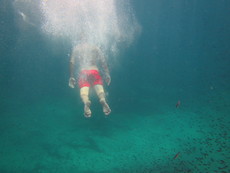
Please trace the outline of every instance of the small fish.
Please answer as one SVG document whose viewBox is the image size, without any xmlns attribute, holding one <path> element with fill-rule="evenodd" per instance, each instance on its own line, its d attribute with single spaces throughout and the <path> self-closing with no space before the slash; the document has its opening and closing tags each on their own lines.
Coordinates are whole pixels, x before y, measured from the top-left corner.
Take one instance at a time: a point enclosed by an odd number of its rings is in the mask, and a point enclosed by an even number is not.
<svg viewBox="0 0 230 173">
<path fill-rule="evenodd" d="M 180 101 L 179 99 L 176 105 L 176 108 L 180 107 L 181 102 Z"/>
<path fill-rule="evenodd" d="M 174 160 L 178 158 L 180 154 L 180 152 L 178 152 L 173 158 Z"/>
</svg>

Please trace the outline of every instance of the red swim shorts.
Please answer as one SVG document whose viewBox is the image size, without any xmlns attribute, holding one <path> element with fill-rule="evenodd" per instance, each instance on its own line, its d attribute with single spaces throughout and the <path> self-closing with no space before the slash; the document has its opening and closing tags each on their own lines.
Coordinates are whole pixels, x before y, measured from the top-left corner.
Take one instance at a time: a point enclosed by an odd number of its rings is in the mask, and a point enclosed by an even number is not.
<svg viewBox="0 0 230 173">
<path fill-rule="evenodd" d="M 86 87 L 90 87 L 91 85 L 95 86 L 93 85 L 103 85 L 103 82 L 101 77 L 98 71 L 96 70 L 82 70 L 79 75 L 79 76 L 78 82 L 79 88 Z"/>
</svg>

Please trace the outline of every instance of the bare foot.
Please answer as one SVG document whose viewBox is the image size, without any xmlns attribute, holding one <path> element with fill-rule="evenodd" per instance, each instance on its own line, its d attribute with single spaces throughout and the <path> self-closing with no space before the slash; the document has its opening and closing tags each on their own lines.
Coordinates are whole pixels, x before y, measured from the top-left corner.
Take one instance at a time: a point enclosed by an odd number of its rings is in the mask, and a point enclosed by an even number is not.
<svg viewBox="0 0 230 173">
<path fill-rule="evenodd" d="M 91 102 L 89 101 L 85 103 L 84 110 L 84 116 L 87 118 L 91 117 L 91 113 L 90 106 Z"/>
<path fill-rule="evenodd" d="M 104 114 L 107 115 L 109 115 L 111 112 L 111 110 L 109 106 L 106 102 L 107 101 L 103 100 L 99 102 L 102 104 Z"/>
</svg>

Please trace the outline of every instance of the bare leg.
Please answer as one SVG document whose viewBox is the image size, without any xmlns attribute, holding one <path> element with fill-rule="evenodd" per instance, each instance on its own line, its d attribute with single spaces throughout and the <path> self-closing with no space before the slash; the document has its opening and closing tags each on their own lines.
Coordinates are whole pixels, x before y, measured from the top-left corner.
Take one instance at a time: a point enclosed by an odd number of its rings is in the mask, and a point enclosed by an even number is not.
<svg viewBox="0 0 230 173">
<path fill-rule="evenodd" d="M 89 117 L 91 117 L 91 112 L 90 107 L 91 101 L 89 99 L 89 87 L 82 87 L 80 90 L 80 95 L 82 100 L 84 104 L 84 116 L 88 118 Z"/>
<path fill-rule="evenodd" d="M 111 112 L 111 110 L 107 102 L 106 101 L 105 97 L 105 93 L 102 85 L 95 85 L 94 87 L 100 102 L 103 108 L 103 111 L 105 115 L 109 115 Z"/>
</svg>

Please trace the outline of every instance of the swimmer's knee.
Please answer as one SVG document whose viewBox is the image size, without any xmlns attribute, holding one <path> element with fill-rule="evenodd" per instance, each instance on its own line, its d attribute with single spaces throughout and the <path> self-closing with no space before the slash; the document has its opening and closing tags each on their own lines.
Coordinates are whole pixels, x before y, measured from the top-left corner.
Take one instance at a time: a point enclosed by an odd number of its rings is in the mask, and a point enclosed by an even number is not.
<svg viewBox="0 0 230 173">
<path fill-rule="evenodd" d="M 80 96 L 83 97 L 88 97 L 88 94 L 82 93 L 80 93 Z"/>
<path fill-rule="evenodd" d="M 90 102 L 89 97 L 87 94 L 80 94 L 80 96 L 83 102 L 85 103 Z"/>
<path fill-rule="evenodd" d="M 105 97 L 105 93 L 103 92 L 98 92 L 98 97 L 100 98 L 104 98 Z"/>
<path fill-rule="evenodd" d="M 105 100 L 105 93 L 104 92 L 100 92 L 99 94 L 98 92 L 98 97 L 100 102 L 104 102 Z"/>
</svg>

